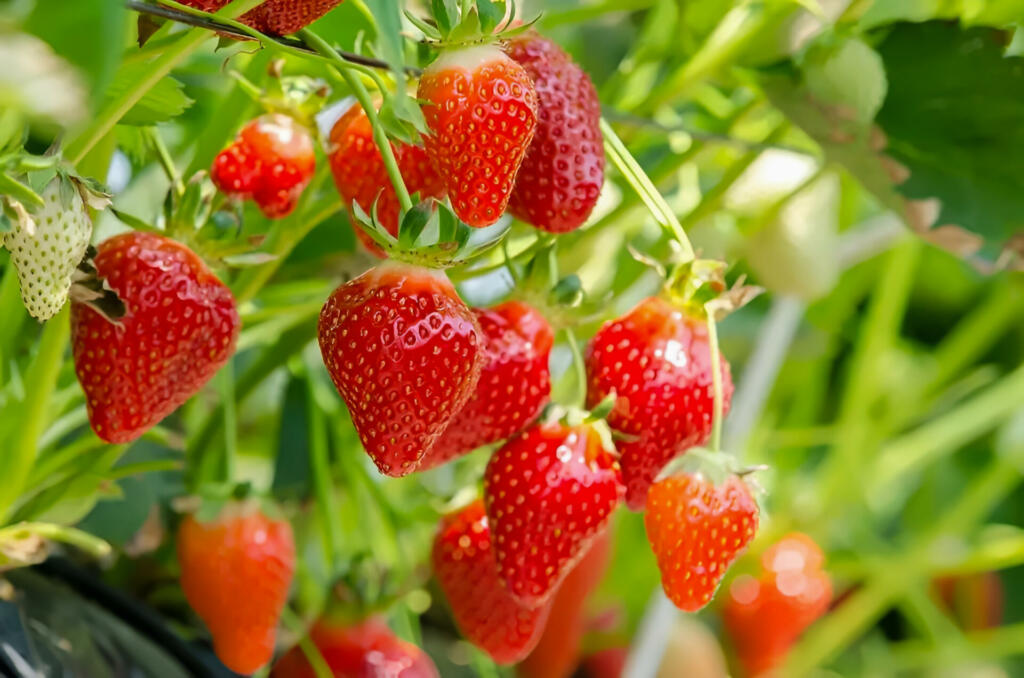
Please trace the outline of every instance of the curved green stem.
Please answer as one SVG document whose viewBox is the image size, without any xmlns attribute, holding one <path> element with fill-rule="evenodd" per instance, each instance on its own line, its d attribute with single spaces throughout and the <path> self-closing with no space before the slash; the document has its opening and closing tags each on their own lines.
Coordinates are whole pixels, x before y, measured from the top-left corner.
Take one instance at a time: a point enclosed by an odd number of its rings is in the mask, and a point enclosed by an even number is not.
<svg viewBox="0 0 1024 678">
<path fill-rule="evenodd" d="M 376 107 L 367 89 L 356 73 L 354 68 L 340 56 L 325 40 L 309 29 L 304 29 L 299 33 L 307 43 L 335 65 L 341 76 L 350 87 L 367 116 L 372 126 L 374 140 L 380 151 L 388 174 L 404 213 L 412 208 L 412 201 L 400 172 L 393 150 L 378 116 Z"/>
<path fill-rule="evenodd" d="M 713 311 L 706 309 L 708 338 L 712 375 L 713 397 L 713 418 L 712 423 L 711 446 L 712 451 L 717 452 L 721 450 L 722 424 L 724 405 L 723 388 L 721 370 L 721 358 L 716 323 Z"/>
<path fill-rule="evenodd" d="M 334 674 L 324 658 L 319 648 L 312 642 L 305 624 L 289 607 L 285 606 L 280 617 L 284 625 L 299 637 L 298 644 L 310 665 L 316 678 L 332 678 Z"/>
<path fill-rule="evenodd" d="M 572 357 L 577 389 L 574 400 L 581 407 L 585 407 L 587 388 L 586 367 L 574 330 L 571 328 L 567 327 L 563 329 Z"/>
</svg>

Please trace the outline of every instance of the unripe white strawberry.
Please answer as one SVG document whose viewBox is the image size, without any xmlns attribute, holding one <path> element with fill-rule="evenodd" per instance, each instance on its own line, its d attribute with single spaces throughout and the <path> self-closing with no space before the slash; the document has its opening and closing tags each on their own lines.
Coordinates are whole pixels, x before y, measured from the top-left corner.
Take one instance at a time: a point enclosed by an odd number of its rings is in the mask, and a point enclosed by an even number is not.
<svg viewBox="0 0 1024 678">
<path fill-rule="evenodd" d="M 31 214 L 31 221 L 24 220 L 3 236 L 3 243 L 10 252 L 11 260 L 17 272 L 23 302 L 30 314 L 41 321 L 49 319 L 58 313 L 67 300 L 72 282 L 72 275 L 84 255 L 92 234 L 92 222 L 76 181 L 59 175 L 47 185 L 41 194 L 45 204 Z"/>
</svg>

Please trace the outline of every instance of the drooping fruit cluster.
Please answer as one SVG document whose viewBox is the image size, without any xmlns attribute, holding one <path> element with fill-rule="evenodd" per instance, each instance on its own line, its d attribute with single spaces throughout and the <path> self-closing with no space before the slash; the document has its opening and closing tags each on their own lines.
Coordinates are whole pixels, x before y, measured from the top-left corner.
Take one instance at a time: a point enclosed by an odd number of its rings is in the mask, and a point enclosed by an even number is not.
<svg viewBox="0 0 1024 678">
<path fill-rule="evenodd" d="M 381 618 L 371 617 L 355 624 L 342 624 L 325 619 L 318 621 L 308 634 L 333 675 L 342 678 L 439 678 L 439 673 L 430 658 L 420 648 L 397 637 Z M 272 678 L 316 678 L 317 674 L 301 647 L 295 646 L 275 664 L 271 674 Z"/>
<path fill-rule="evenodd" d="M 444 273 L 388 260 L 342 286 L 331 295 L 320 314 L 318 334 L 320 347 L 328 372 L 349 409 L 355 427 L 366 450 L 383 474 L 400 477 L 414 471 L 451 421 L 474 393 L 483 361 L 483 340 L 477 320 L 457 295 Z"/>
<path fill-rule="evenodd" d="M 475 392 L 452 420 L 441 437 L 425 455 L 420 466 L 422 470 L 433 468 L 479 447 L 510 437 L 534 421 L 550 397 L 549 355 L 553 342 L 553 333 L 546 319 L 538 312 L 522 302 L 510 301 L 491 309 L 473 309 L 482 330 L 484 360 Z"/>
<path fill-rule="evenodd" d="M 604 446 L 598 433 L 590 425 L 568 426 L 558 423 L 544 423 L 533 426 L 510 440 L 492 456 L 484 475 L 484 494 L 499 572 L 510 594 L 523 605 L 535 608 L 548 602 L 562 581 L 586 553 L 593 541 L 604 530 L 620 496 L 620 472 L 614 457 Z"/>
<path fill-rule="evenodd" d="M 240 20 L 244 23 L 261 32 L 273 35 L 286 35 L 297 32 L 325 14 L 343 1 L 341 0 L 267 0 L 242 16 Z M 215 12 L 227 5 L 230 0 L 183 0 L 183 4 L 208 12 Z"/>
<path fill-rule="evenodd" d="M 808 626 L 825 613 L 831 601 L 832 589 L 828 574 L 822 569 L 824 558 L 822 551 L 813 539 L 801 533 L 794 533 L 785 537 L 763 553 L 761 560 L 761 569 L 757 576 L 741 575 L 730 584 L 723 611 L 725 628 L 733 642 L 737 655 L 749 676 L 763 675 L 782 664 L 789 650 Z"/>
<path fill-rule="evenodd" d="M 11 261 L 17 273 L 23 302 L 30 315 L 43 322 L 57 314 L 67 301 L 74 271 L 84 255 L 92 234 L 92 222 L 78 184 L 65 177 L 56 177 L 46 186 L 41 195 L 45 204 L 31 215 L 31 225 L 22 224 L 0 237 L 0 243 L 10 251 Z"/>
<path fill-rule="evenodd" d="M 524 68 L 533 82 L 538 98 L 538 120 L 537 129 L 518 174 L 510 204 L 510 213 L 538 228 L 554 233 L 573 231 L 586 221 L 597 202 L 603 185 L 605 160 L 600 122 L 600 105 L 595 88 L 588 75 L 555 43 L 532 31 L 509 40 L 509 56 Z"/>
<path fill-rule="evenodd" d="M 331 129 L 329 159 L 334 181 L 340 195 L 349 205 L 356 204 L 368 215 L 375 209 L 380 224 L 392 235 L 397 235 L 400 216 L 400 205 L 380 152 L 373 138 L 373 129 L 365 112 L 357 102 L 341 116 Z M 444 197 L 444 186 L 422 147 L 391 141 L 391 147 L 409 194 L 419 194 L 420 199 Z M 355 233 L 371 253 L 383 258 L 384 253 L 361 228 L 356 228 Z"/>
<path fill-rule="evenodd" d="M 71 332 L 76 375 L 85 393 L 90 423 L 98 436 L 109 443 L 132 442 L 196 393 L 232 355 L 240 323 L 232 294 L 198 257 L 183 244 L 160 235 L 132 231 L 101 242 L 94 262 L 97 273 L 125 304 L 125 315 L 115 323 L 84 302 L 72 303 Z"/>
<path fill-rule="evenodd" d="M 291 116 L 279 113 L 271 113 L 260 116 L 246 124 L 233 142 L 216 156 L 211 171 L 211 179 L 220 191 L 237 200 L 253 200 L 266 217 L 275 219 L 287 216 L 295 209 L 299 197 L 312 178 L 315 168 L 314 143 L 309 131 Z"/>
<path fill-rule="evenodd" d="M 647 496 L 645 523 L 648 539 L 656 556 L 666 596 L 679 608 L 688 612 L 695 612 L 709 603 L 729 566 L 754 537 L 758 521 L 758 507 L 743 481 L 738 476 L 729 476 L 722 485 L 716 486 L 701 474 L 677 474 L 654 483 Z"/>
<path fill-rule="evenodd" d="M 211 632 L 216 655 L 230 670 L 248 675 L 266 665 L 272 657 L 279 618 L 287 599 L 295 564 L 295 550 L 291 525 L 286 521 L 272 518 L 263 513 L 254 501 L 226 503 L 215 520 L 204 522 L 189 514 L 180 525 L 177 541 L 177 552 L 181 573 L 181 586 L 186 599 Z"/>
<path fill-rule="evenodd" d="M 464 635 L 500 665 L 522 660 L 537 644 L 549 613 L 550 605 L 543 605 L 532 609 L 522 605 L 511 596 L 500 579 L 488 521 L 482 500 L 478 500 L 459 511 L 444 517 L 435 537 L 432 554 L 432 565 L 439 584 L 448 602 L 457 625 Z"/>
<path fill-rule="evenodd" d="M 698 318 L 660 297 L 650 297 L 641 302 L 627 314 L 602 326 L 587 347 L 588 405 L 592 407 L 611 394 L 616 396 L 614 408 L 608 418 L 608 425 L 626 436 L 618 444 L 627 504 L 633 511 L 644 508 L 649 487 L 663 467 L 676 456 L 707 441 L 712 429 L 714 394 L 711 355 L 705 318 Z M 727 360 L 721 360 L 723 415 L 727 414 L 733 388 Z"/>
</svg>

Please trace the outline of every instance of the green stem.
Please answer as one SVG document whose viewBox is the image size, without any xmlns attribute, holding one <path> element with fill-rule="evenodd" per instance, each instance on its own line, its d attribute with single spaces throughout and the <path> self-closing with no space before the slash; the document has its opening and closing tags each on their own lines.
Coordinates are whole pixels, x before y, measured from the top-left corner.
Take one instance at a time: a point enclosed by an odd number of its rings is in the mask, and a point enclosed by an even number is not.
<svg viewBox="0 0 1024 678">
<path fill-rule="evenodd" d="M 587 382 L 585 362 L 581 353 L 575 332 L 572 328 L 566 327 L 563 331 L 572 356 L 573 366 L 575 373 L 576 389 L 577 389 L 574 400 L 580 407 L 585 407 L 587 388 Z"/>
<path fill-rule="evenodd" d="M 307 43 L 335 65 L 341 76 L 352 90 L 372 126 L 374 140 L 381 153 L 387 172 L 402 207 L 403 214 L 412 209 L 413 205 L 400 171 L 389 140 L 379 118 L 376 107 L 368 91 L 351 64 L 342 59 L 330 45 L 310 29 L 303 29 L 299 34 Z"/>
<path fill-rule="evenodd" d="M 341 555 L 341 545 L 344 532 L 340 523 L 340 514 L 335 495 L 330 470 L 328 434 L 323 410 L 318 406 L 314 399 L 312 377 L 307 380 L 308 396 L 307 409 L 310 443 L 310 467 L 313 478 L 317 507 L 319 513 L 326 564 L 326 572 L 333 573 L 338 565 Z"/>
<path fill-rule="evenodd" d="M 24 522 L 15 524 L 0 530 L 0 544 L 10 541 L 19 541 L 34 535 L 47 539 L 72 545 L 90 554 L 95 558 L 105 558 L 113 551 L 107 542 L 81 530 L 75 528 L 48 523 L 36 522 Z"/>
<path fill-rule="evenodd" d="M 639 196 L 657 222 L 679 243 L 685 260 L 692 260 L 696 257 L 694 250 L 683 228 L 675 214 L 639 164 L 633 157 L 607 121 L 602 117 L 600 123 L 601 130 L 604 136 L 605 150 L 612 162 Z"/>
<path fill-rule="evenodd" d="M 223 462 L 221 470 L 223 481 L 231 483 L 235 478 L 238 438 L 235 390 L 233 361 L 229 360 L 221 370 L 219 377 L 220 381 L 220 393 L 223 404 L 224 438 L 224 447 Z"/>
<path fill-rule="evenodd" d="M 712 432 L 710 442 L 712 452 L 719 452 L 721 448 L 722 427 L 724 410 L 724 402 L 721 369 L 721 358 L 717 330 L 717 324 L 715 320 L 713 311 L 705 308 L 707 317 L 707 327 L 710 358 L 712 373 L 713 397 L 713 411 Z"/>
<path fill-rule="evenodd" d="M 156 472 L 180 470 L 183 466 L 183 461 L 174 459 L 160 459 L 150 461 L 127 464 L 115 468 L 106 476 L 112 480 L 116 480 L 138 475 Z"/>
<path fill-rule="evenodd" d="M 205 30 L 193 29 L 184 34 L 153 61 L 145 76 L 117 97 L 106 104 L 93 121 L 66 149 L 65 155 L 72 164 L 77 165 L 84 159 L 86 155 L 143 96 L 185 58 L 195 51 L 211 34 Z M 234 0 L 215 14 L 222 18 L 234 18 L 259 5 L 264 0 Z"/>
<path fill-rule="evenodd" d="M 299 637 L 298 645 L 304 654 L 312 669 L 316 678 L 333 678 L 334 674 L 324 658 L 319 648 L 312 641 L 309 636 L 308 630 L 302 620 L 287 605 L 282 611 L 281 617 L 283 625 Z"/>
<path fill-rule="evenodd" d="M 50 401 L 54 392 L 70 334 L 69 305 L 65 305 L 63 309 L 45 325 L 39 341 L 39 348 L 25 376 L 25 383 L 31 386 L 17 413 L 19 424 L 13 440 L 7 441 L 9 447 L 4 450 L 3 481 L 0 485 L 0 519 L 5 520 L 9 517 L 10 508 L 21 492 L 30 473 L 36 457 L 38 441 L 44 430 L 50 414 Z"/>
<path fill-rule="evenodd" d="M 183 194 L 185 189 L 184 185 L 163 139 L 155 127 L 146 127 L 145 132 L 149 142 L 157 156 L 157 158 L 172 186 L 176 196 L 180 198 Z"/>
</svg>

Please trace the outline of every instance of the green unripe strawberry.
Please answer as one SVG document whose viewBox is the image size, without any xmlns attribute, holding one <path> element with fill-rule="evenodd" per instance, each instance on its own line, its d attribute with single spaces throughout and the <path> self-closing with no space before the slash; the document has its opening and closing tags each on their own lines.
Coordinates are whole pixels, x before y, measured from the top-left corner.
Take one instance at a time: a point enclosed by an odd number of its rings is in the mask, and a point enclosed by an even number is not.
<svg viewBox="0 0 1024 678">
<path fill-rule="evenodd" d="M 23 220 L 11 231 L 3 235 L 3 243 L 10 252 L 11 260 L 17 272 L 24 305 L 32 316 L 43 321 L 55 316 L 67 301 L 72 282 L 72 275 L 84 255 L 92 234 L 92 222 L 77 182 L 64 176 L 58 176 L 49 183 L 41 193 L 45 205 L 31 214 L 31 220 Z"/>
</svg>

